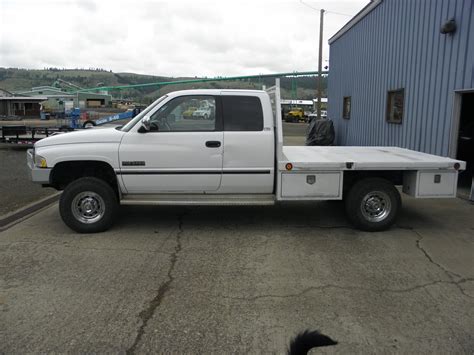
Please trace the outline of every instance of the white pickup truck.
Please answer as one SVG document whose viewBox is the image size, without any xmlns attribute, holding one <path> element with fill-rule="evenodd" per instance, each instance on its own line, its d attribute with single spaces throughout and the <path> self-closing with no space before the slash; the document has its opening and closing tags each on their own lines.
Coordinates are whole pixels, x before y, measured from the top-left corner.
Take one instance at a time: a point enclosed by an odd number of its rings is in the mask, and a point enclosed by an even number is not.
<svg viewBox="0 0 474 355">
<path fill-rule="evenodd" d="M 464 162 L 395 147 L 283 146 L 279 83 L 266 91 L 234 90 L 194 90 L 174 92 L 161 97 L 126 125 L 113 128 L 96 128 L 61 134 L 40 140 L 26 153 L 32 181 L 64 191 L 61 196 L 59 206 L 61 218 L 73 230 L 84 233 L 106 231 L 115 220 L 120 205 L 270 205 L 287 201 L 316 200 L 344 200 L 348 219 L 359 229 L 370 231 L 384 230 L 393 224 L 402 204 L 397 186 L 401 184 L 403 192 L 418 198 L 456 197 L 458 171 L 466 168 Z M 213 108 L 208 116 L 200 120 L 186 119 L 182 113 L 197 105 Z"/>
</svg>

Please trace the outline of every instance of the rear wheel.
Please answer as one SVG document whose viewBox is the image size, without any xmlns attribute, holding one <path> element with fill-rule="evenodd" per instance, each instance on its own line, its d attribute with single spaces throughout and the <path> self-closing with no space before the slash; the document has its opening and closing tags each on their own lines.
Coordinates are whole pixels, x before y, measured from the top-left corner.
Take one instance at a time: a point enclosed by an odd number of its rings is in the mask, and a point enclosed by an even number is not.
<svg viewBox="0 0 474 355">
<path fill-rule="evenodd" d="M 401 206 L 401 200 L 399 192 L 390 181 L 380 178 L 365 178 L 355 183 L 349 191 L 346 200 L 346 213 L 349 220 L 359 229 L 367 231 L 379 231 L 388 229 L 395 221 Z"/>
<path fill-rule="evenodd" d="M 102 180 L 92 177 L 85 177 L 77 180 L 69 184 L 64 191 L 61 196 L 59 207 L 61 217 L 65 224 L 76 232 L 83 233 L 92 233 L 101 232 L 109 229 L 113 223 L 118 210 L 118 201 L 115 192 L 111 186 Z"/>
<path fill-rule="evenodd" d="M 83 127 L 84 129 L 88 128 L 92 128 L 96 126 L 96 123 L 93 121 L 89 120 L 85 122 L 84 121 Z"/>
</svg>

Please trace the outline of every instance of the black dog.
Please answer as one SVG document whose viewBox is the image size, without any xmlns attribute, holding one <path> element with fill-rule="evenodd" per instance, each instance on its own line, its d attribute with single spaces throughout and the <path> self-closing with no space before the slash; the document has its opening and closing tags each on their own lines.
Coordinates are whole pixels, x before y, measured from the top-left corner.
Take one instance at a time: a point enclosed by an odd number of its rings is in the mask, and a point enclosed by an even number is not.
<svg viewBox="0 0 474 355">
<path fill-rule="evenodd" d="M 289 348 L 287 350 L 287 355 L 306 355 L 310 349 L 317 347 L 329 346 L 339 344 L 329 337 L 320 333 L 319 331 L 315 331 L 305 330 L 294 337 L 290 342 Z"/>
</svg>

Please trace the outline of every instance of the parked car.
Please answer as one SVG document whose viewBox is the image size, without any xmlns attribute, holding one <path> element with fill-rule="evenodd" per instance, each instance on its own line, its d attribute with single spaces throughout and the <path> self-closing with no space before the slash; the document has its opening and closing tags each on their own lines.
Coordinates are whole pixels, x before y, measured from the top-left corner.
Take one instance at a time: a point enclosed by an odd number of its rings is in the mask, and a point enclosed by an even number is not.
<svg viewBox="0 0 474 355">
<path fill-rule="evenodd" d="M 308 115 L 308 122 L 310 122 L 314 119 L 316 118 L 317 120 L 317 111 L 314 111 Z M 327 111 L 323 110 L 321 110 L 321 118 L 323 119 L 327 119 Z"/>
<path fill-rule="evenodd" d="M 195 107 L 192 106 L 188 108 L 182 113 L 183 118 L 192 118 L 194 111 L 195 111 L 199 108 Z"/>
<path fill-rule="evenodd" d="M 193 112 L 192 115 L 193 118 L 201 119 L 205 119 L 206 120 L 210 118 L 212 114 L 212 111 L 211 107 L 204 107 L 206 108 L 201 108 Z"/>
<path fill-rule="evenodd" d="M 292 108 L 287 114 L 286 118 L 286 122 L 299 122 L 303 120 L 304 120 L 305 115 L 304 114 L 304 110 L 301 108 L 295 107 L 297 108 Z"/>
</svg>

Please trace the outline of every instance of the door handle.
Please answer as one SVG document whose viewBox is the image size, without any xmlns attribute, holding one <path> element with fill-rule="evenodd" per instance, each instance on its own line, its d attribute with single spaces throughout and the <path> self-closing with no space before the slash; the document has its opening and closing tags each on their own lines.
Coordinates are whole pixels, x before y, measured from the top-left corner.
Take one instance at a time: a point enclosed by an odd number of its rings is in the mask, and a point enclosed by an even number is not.
<svg viewBox="0 0 474 355">
<path fill-rule="evenodd" d="M 217 148 L 221 146 L 221 142 L 219 141 L 206 141 L 206 147 L 213 148 Z"/>
</svg>

